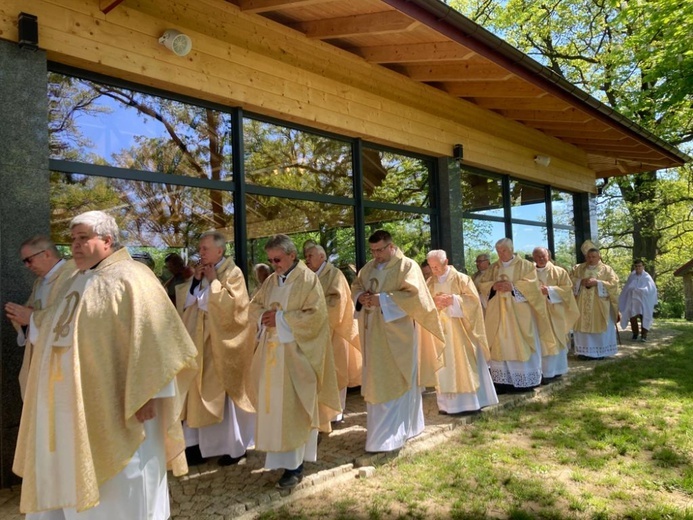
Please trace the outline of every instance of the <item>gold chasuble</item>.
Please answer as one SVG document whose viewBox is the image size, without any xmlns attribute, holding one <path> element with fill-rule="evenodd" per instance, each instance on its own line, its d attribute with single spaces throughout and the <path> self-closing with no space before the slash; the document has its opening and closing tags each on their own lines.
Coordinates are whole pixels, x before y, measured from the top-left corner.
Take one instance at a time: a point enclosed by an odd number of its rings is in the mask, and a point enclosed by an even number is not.
<svg viewBox="0 0 693 520">
<path fill-rule="evenodd" d="M 512 361 L 527 362 L 535 351 L 535 341 L 534 337 L 537 332 L 542 346 L 548 349 L 555 349 L 555 341 L 549 321 L 544 297 L 541 293 L 534 264 L 515 255 L 505 266 L 499 259 L 483 274 L 478 284 L 480 296 L 488 301 L 486 308 L 485 321 L 488 342 L 492 361 Z M 509 292 L 492 292 L 494 283 L 500 281 L 510 281 L 517 291 Z"/>
<path fill-rule="evenodd" d="M 338 389 L 361 385 L 362 360 L 357 322 L 354 318 L 354 306 L 351 296 L 351 290 L 344 274 L 336 267 L 329 263 L 325 263 L 323 269 L 318 275 L 326 300 L 336 370 Z"/>
<path fill-rule="evenodd" d="M 564 269 L 548 261 L 543 269 L 537 268 L 537 272 L 540 283 L 551 288 L 551 291 L 558 295 L 562 301 L 557 303 L 551 303 L 550 296 L 544 296 L 547 306 L 548 315 L 556 342 L 554 349 L 543 346 L 542 355 L 547 356 L 557 355 L 561 351 L 567 349 L 569 334 L 579 317 L 579 312 L 573 291 L 573 285 L 568 272 Z"/>
<path fill-rule="evenodd" d="M 575 326 L 574 331 L 585 333 L 602 333 L 606 331 L 609 313 L 614 322 L 617 322 L 618 310 L 618 277 L 611 267 L 600 261 L 596 266 L 591 266 L 585 262 L 574 267 L 571 277 L 574 286 L 577 290 L 576 299 L 580 315 Z M 595 278 L 601 282 L 606 293 L 606 297 L 600 296 L 598 286 L 589 288 L 580 286 L 580 281 L 587 278 Z"/>
<path fill-rule="evenodd" d="M 145 437 L 145 425 L 137 420 L 134 414 L 175 379 L 177 397 L 157 399 L 159 416 L 165 429 L 167 459 L 175 474 L 187 472 L 184 453 L 185 446 L 179 419 L 186 387 L 194 373 L 196 350 L 164 289 L 149 268 L 132 260 L 126 249 L 119 249 L 90 270 L 75 272 L 62 287 L 50 316 L 45 316 L 39 328 L 19 431 L 13 471 L 23 478 L 20 510 L 25 513 L 72 507 L 82 511 L 98 504 L 100 486 L 120 472 L 129 462 Z M 60 453 L 70 453 L 62 459 Z"/>
<path fill-rule="evenodd" d="M 439 311 L 440 319 L 445 336 L 445 349 L 444 353 L 445 375 L 438 371 L 437 393 L 473 393 L 479 389 L 479 378 L 476 349 L 489 361 L 490 353 L 487 341 L 482 307 L 476 287 L 471 277 L 457 271 L 453 266 L 449 266 L 444 282 L 440 282 L 438 277 L 434 275 L 427 280 L 428 289 L 433 296 L 440 294 L 450 294 L 454 296 L 462 311 L 462 318 L 451 317 L 446 309 Z"/>
<path fill-rule="evenodd" d="M 398 398 L 411 389 L 412 385 L 435 386 L 435 371 L 441 367 L 444 336 L 438 317 L 438 313 L 421 271 L 414 261 L 404 256 L 398 247 L 385 267 L 378 269 L 374 260 L 369 261 L 359 272 L 352 285 L 352 294 L 355 300 L 362 292 L 385 293 L 408 315 L 388 323 L 385 322 L 380 308 L 361 308 L 358 316 L 359 330 L 364 361 L 362 393 L 367 402 L 373 404 L 384 403 Z M 419 382 L 411 381 L 414 365 L 415 323 L 427 330 L 435 340 L 419 346 Z"/>
<path fill-rule="evenodd" d="M 37 278 L 34 282 L 31 293 L 25 305 L 33 308 L 32 319 L 36 326 L 39 327 L 43 316 L 47 314 L 43 309 L 48 309 L 54 305 L 57 296 L 60 292 L 60 288 L 76 269 L 74 261 L 72 259 L 63 261 L 54 272 L 50 273 L 48 280 L 43 277 Z M 29 370 L 34 348 L 27 336 L 24 350 L 24 354 L 19 376 L 20 391 L 23 400 L 25 396 Z M 18 333 L 22 328 L 22 326 L 13 321 L 12 323 Z"/>
<path fill-rule="evenodd" d="M 250 412 L 254 411 L 246 392 L 246 380 L 253 354 L 255 339 L 248 324 L 249 298 L 242 272 L 230 258 L 225 258 L 216 271 L 217 278 L 211 282 L 203 278 L 199 286 L 208 290 L 207 311 L 199 309 L 197 302 L 183 310 L 182 319 L 196 346 L 198 371 L 189 389 L 185 408 L 182 417 L 191 428 L 199 428 L 219 423 L 224 419 L 225 399 L 226 393 L 240 409 Z M 176 288 L 176 301 L 184 304 L 191 287 L 192 279 Z"/>
<path fill-rule="evenodd" d="M 312 430 L 320 427 L 320 410 L 332 410 L 328 417 L 335 417 L 341 410 L 333 359 L 325 298 L 317 275 L 305 266 L 302 262 L 298 262 L 288 274 L 282 285 L 276 272 L 267 278 L 250 303 L 250 322 L 258 324 L 264 311 L 274 310 L 282 311 L 283 318 L 290 329 L 294 340 L 284 343 L 280 341 L 276 327 L 261 327 L 258 343 L 252 360 L 251 377 L 248 392 L 256 411 L 256 449 L 268 452 L 284 452 L 294 450 L 306 443 Z"/>
</svg>

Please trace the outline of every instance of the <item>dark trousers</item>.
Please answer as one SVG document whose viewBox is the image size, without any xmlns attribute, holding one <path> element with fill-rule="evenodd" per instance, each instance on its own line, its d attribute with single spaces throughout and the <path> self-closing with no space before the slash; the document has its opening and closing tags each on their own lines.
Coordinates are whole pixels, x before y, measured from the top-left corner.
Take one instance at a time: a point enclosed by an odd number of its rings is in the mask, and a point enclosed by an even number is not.
<svg viewBox="0 0 693 520">
<path fill-rule="evenodd" d="M 638 317 L 642 322 L 642 315 L 637 315 L 630 318 L 630 324 L 634 339 L 638 337 L 639 332 L 639 328 Z M 649 330 L 642 327 L 641 336 L 646 339 Z"/>
</svg>

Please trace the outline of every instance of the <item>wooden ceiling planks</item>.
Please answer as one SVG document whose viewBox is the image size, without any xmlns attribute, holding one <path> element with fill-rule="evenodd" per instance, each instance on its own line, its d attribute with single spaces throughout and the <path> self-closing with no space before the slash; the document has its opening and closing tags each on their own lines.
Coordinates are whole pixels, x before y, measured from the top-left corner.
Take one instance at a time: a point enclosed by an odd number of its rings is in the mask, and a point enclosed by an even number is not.
<svg viewBox="0 0 693 520">
<path fill-rule="evenodd" d="M 543 83 L 524 73 L 522 77 L 491 59 L 480 55 L 460 42 L 475 38 L 466 34 L 458 38 L 428 25 L 392 6 L 396 2 L 379 0 L 228 0 L 247 12 L 256 13 L 300 31 L 310 38 L 321 40 L 357 55 L 371 63 L 389 68 L 415 81 L 429 85 L 571 144 L 588 152 L 591 165 L 599 175 L 621 175 L 635 171 L 639 168 L 668 167 L 677 164 L 671 153 L 667 154 L 634 125 L 621 125 L 606 113 L 595 114 L 594 103 L 581 92 L 569 96 L 555 88 L 545 88 Z"/>
</svg>

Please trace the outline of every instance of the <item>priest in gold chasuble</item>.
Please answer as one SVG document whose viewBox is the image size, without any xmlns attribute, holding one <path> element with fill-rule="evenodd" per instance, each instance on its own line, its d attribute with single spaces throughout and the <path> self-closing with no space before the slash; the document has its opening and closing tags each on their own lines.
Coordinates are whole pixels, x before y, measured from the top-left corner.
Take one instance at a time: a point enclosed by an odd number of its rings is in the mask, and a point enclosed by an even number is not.
<svg viewBox="0 0 693 520">
<path fill-rule="evenodd" d="M 363 357 L 362 393 L 367 403 L 367 429 L 366 452 L 391 451 L 402 447 L 407 440 L 421 433 L 424 427 L 421 386 L 435 386 L 435 371 L 442 366 L 442 343 L 444 337 L 434 302 L 429 293 L 419 265 L 404 255 L 395 245 L 389 232 L 380 229 L 369 237 L 368 243 L 373 259 L 361 269 L 352 285 L 352 296 L 355 300 Z M 430 349 L 420 349 L 416 327 L 422 327 L 430 332 L 436 340 Z"/>
<path fill-rule="evenodd" d="M 77 511 L 80 519 L 129 518 L 163 520 L 170 517 L 166 465 L 179 475 L 187 471 L 180 417 L 184 393 L 195 370 L 195 348 L 160 282 L 148 267 L 132 260 L 127 250 L 118 246 L 118 229 L 113 217 L 97 210 L 77 215 L 71 222 L 72 251 L 77 270 L 64 284 L 51 311 L 31 333 L 35 351 L 28 377 L 26 398 L 19 430 L 13 471 L 23 478 L 20 509 L 31 520 L 75 518 Z"/>
<path fill-rule="evenodd" d="M 33 352 L 33 345 L 27 339 L 32 321 L 35 325 L 40 323 L 40 315 L 44 314 L 43 310 L 53 305 L 61 285 L 76 269 L 74 261 L 62 259 L 54 243 L 46 236 L 37 235 L 23 242 L 20 247 L 20 253 L 23 264 L 37 277 L 33 285 L 31 294 L 24 306 L 12 302 L 5 304 L 5 311 L 18 333 L 17 344 L 25 349 L 19 376 L 20 389 L 22 398 L 24 398 L 31 359 Z"/>
<path fill-rule="evenodd" d="M 446 252 L 440 249 L 428 252 L 427 259 L 433 275 L 427 280 L 428 288 L 439 311 L 440 319 L 445 336 L 444 365 L 436 374 L 437 382 L 436 387 L 438 410 L 443 413 L 454 414 L 473 411 L 499 403 L 490 373 L 488 363 L 490 356 L 484 325 L 483 311 L 476 287 L 471 278 L 449 265 Z"/>
<path fill-rule="evenodd" d="M 336 267 L 327 261 L 327 256 L 323 246 L 315 245 L 306 250 L 306 265 L 318 275 L 326 300 L 338 387 L 340 391 L 340 402 L 343 410 L 346 403 L 347 387 L 361 386 L 362 358 L 358 333 L 358 326 L 354 317 L 354 304 L 351 298 L 351 292 L 349 284 L 344 274 Z M 342 413 L 334 420 L 341 421 Z"/>
<path fill-rule="evenodd" d="M 551 262 L 548 249 L 541 247 L 536 247 L 532 254 L 535 264 L 541 292 L 547 307 L 548 318 L 554 335 L 555 344 L 554 349 L 542 344 L 542 383 L 547 383 L 554 379 L 568 372 L 568 363 L 569 335 L 580 314 L 573 294 L 573 285 L 567 271 Z"/>
<path fill-rule="evenodd" d="M 534 265 L 514 253 L 512 240 L 505 238 L 498 241 L 495 246 L 499 257 L 484 274 L 478 284 L 481 298 L 487 301 L 485 320 L 487 337 L 491 354 L 490 369 L 492 378 L 498 392 L 526 391 L 540 385 L 542 376 L 541 353 L 542 344 L 549 348 L 554 348 L 555 343 L 548 319 L 546 305 L 543 300 Z"/>
<path fill-rule="evenodd" d="M 198 370 L 194 382 L 189 389 L 183 416 L 188 464 L 199 463 L 208 457 L 219 456 L 218 464 L 224 466 L 238 463 L 246 454 L 246 450 L 254 444 L 255 413 L 246 392 L 246 381 L 253 353 L 255 339 L 248 323 L 249 298 L 243 275 L 231 258 L 225 257 L 226 239 L 220 232 L 209 232 L 202 235 L 199 242 L 200 260 L 191 279 L 177 288 L 176 301 L 183 309 L 182 314 L 183 320 L 198 350 L 197 362 Z"/>
<path fill-rule="evenodd" d="M 618 350 L 618 340 L 616 326 L 618 314 L 618 277 L 612 268 L 602 262 L 600 253 L 591 241 L 587 241 L 581 248 L 586 258 L 586 262 L 579 264 L 573 268 L 571 277 L 580 315 L 574 329 L 574 336 L 575 354 L 584 359 L 600 359 L 616 355 Z"/>
<path fill-rule="evenodd" d="M 294 487 L 303 479 L 304 461 L 316 461 L 318 430 L 324 420 L 328 423 L 341 412 L 325 298 L 317 275 L 297 259 L 297 248 L 287 235 L 275 235 L 265 244 L 265 250 L 275 270 L 265 281 L 251 301 L 250 322 L 257 324 L 259 330 L 258 341 L 252 362 L 249 394 L 256 410 L 256 449 L 266 452 L 265 469 L 285 469 L 277 484 L 279 488 L 286 489 Z"/>
</svg>

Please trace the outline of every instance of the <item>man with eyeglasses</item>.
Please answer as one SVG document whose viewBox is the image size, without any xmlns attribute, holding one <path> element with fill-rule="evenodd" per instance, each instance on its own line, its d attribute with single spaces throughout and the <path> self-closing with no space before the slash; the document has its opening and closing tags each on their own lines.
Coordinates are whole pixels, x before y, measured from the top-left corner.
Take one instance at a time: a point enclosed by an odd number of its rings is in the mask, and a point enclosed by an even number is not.
<svg viewBox="0 0 693 520">
<path fill-rule="evenodd" d="M 354 306 L 348 281 L 342 271 L 326 260 L 327 256 L 323 246 L 315 245 L 306 250 L 306 265 L 318 275 L 326 300 L 331 337 L 338 387 L 340 391 L 340 399 L 342 410 L 346 404 L 347 387 L 361 386 L 362 355 L 361 355 L 357 324 L 354 318 Z M 343 417 L 341 412 L 335 421 L 341 421 Z"/>
<path fill-rule="evenodd" d="M 197 348 L 198 372 L 189 390 L 183 416 L 188 464 L 199 465 L 208 457 L 220 456 L 217 463 L 222 466 L 234 465 L 246 456 L 246 451 L 253 444 L 255 424 L 254 410 L 246 392 L 246 381 L 254 346 L 254 339 L 248 323 L 249 298 L 243 274 L 231 258 L 225 256 L 226 238 L 219 232 L 211 231 L 201 235 L 198 246 L 200 260 L 191 279 L 176 288 L 176 302 L 183 307 L 182 318 Z"/>
<path fill-rule="evenodd" d="M 322 421 L 332 421 L 341 411 L 325 298 L 318 276 L 302 262 L 298 261 L 297 248 L 287 235 L 274 235 L 264 246 L 269 260 L 275 270 L 264 282 L 251 302 L 250 321 L 258 326 L 258 340 L 252 364 L 249 392 L 256 409 L 256 449 L 266 452 L 265 469 L 285 469 L 277 484 L 279 489 L 291 489 L 303 480 L 305 461 L 314 462 L 317 458 L 318 431 Z"/>
<path fill-rule="evenodd" d="M 32 325 L 30 339 L 35 346 L 12 471 L 22 477 L 20 510 L 28 520 L 101 519 L 109 518 L 166 520 L 170 516 L 167 476 L 167 464 L 177 476 L 186 472 L 183 435 L 179 418 L 186 388 L 195 367 L 195 348 L 160 282 L 149 268 L 133 260 L 126 249 L 119 244 L 119 229 L 113 217 L 101 211 L 89 211 L 75 217 L 70 224 L 72 255 L 77 268 L 59 289 L 55 304 L 47 309 L 40 324 Z"/>
<path fill-rule="evenodd" d="M 428 290 L 420 267 L 417 262 L 405 256 L 393 242 L 390 233 L 384 230 L 377 230 L 367 240 L 373 259 L 360 270 L 352 286 L 352 296 L 355 301 L 363 355 L 362 393 L 367 403 L 367 427 L 366 452 L 385 452 L 401 448 L 407 440 L 421 433 L 424 427 L 421 390 L 420 386 L 427 384 L 419 378 L 420 371 L 428 373 L 425 367 L 419 367 L 419 359 L 431 359 L 430 353 L 419 352 L 417 327 L 423 327 L 439 340 L 441 350 L 444 337 L 435 304 Z"/>
<path fill-rule="evenodd" d="M 17 344 L 25 348 L 23 360 L 19 375 L 21 395 L 24 399 L 29 369 L 33 352 L 33 345 L 27 341 L 28 329 L 31 320 L 32 314 L 52 305 L 58 292 L 57 289 L 68 276 L 74 272 L 75 268 L 74 262 L 62 259 L 55 244 L 46 236 L 38 235 L 25 240 L 20 247 L 20 257 L 24 265 L 37 277 L 33 285 L 32 291 L 25 305 L 13 303 L 6 303 L 5 308 L 6 314 L 11 320 L 18 334 Z M 37 321 L 39 316 L 34 316 Z"/>
</svg>

